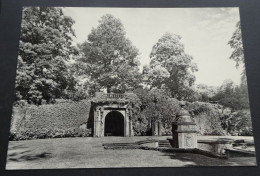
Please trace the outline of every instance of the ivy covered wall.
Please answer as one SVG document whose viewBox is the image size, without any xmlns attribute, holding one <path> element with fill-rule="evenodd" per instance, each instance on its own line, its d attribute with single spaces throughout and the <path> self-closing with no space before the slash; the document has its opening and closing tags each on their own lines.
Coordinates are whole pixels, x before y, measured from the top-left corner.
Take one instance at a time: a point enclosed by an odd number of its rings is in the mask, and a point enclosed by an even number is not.
<svg viewBox="0 0 260 176">
<path fill-rule="evenodd" d="M 91 111 L 91 101 L 82 101 L 78 102 L 67 102 L 37 106 L 14 107 L 13 110 L 11 125 L 11 129 L 10 140 L 22 140 L 40 138 L 70 137 L 79 136 L 89 136 L 92 134 L 93 126 L 93 121 Z"/>
</svg>

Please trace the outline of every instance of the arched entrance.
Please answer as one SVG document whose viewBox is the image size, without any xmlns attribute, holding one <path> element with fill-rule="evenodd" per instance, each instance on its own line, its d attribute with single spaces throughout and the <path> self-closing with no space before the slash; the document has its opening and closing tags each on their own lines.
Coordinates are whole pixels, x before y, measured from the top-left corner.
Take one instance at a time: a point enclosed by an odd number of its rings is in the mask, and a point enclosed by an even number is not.
<svg viewBox="0 0 260 176">
<path fill-rule="evenodd" d="M 116 111 L 112 111 L 108 113 L 105 118 L 105 125 L 104 136 L 124 136 L 124 117 L 120 112 Z"/>
</svg>

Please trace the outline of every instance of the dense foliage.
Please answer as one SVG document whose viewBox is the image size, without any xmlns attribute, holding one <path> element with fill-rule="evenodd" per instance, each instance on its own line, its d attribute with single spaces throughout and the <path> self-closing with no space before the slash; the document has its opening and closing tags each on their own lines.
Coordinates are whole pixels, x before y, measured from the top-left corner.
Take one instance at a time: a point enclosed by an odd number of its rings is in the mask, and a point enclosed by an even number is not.
<svg viewBox="0 0 260 176">
<path fill-rule="evenodd" d="M 227 108 L 231 108 L 234 111 L 244 109 L 249 109 L 249 100 L 247 86 L 246 86 L 242 84 L 240 86 L 233 84 L 235 83 L 231 80 L 226 80 L 220 87 L 217 93 L 212 98 L 212 100 L 217 102 Z"/>
<path fill-rule="evenodd" d="M 241 90 L 241 86 L 236 86 L 227 81 L 225 81 L 219 90 L 215 90 L 215 93 L 209 94 L 205 93 L 205 97 L 210 101 L 205 102 L 197 101 L 192 102 L 186 101 L 186 109 L 190 110 L 191 115 L 196 121 L 198 133 L 202 135 L 252 135 L 251 115 L 250 114 L 247 94 L 247 90 Z M 178 100 L 168 96 L 166 91 L 162 89 L 155 89 L 149 90 L 140 88 L 133 91 L 139 97 L 141 104 L 140 112 L 134 122 L 134 128 L 136 135 L 151 135 L 151 123 L 159 120 L 162 124 L 162 135 L 171 135 L 171 123 L 175 120 L 176 114 L 180 108 Z M 230 93 L 230 85 L 235 86 Z M 227 98 L 231 101 L 226 102 Z M 235 100 L 230 96 L 234 96 Z M 211 91 L 212 87 L 209 88 Z"/>
<path fill-rule="evenodd" d="M 60 100 L 59 103 L 38 106 L 32 105 L 17 107 L 13 108 L 12 122 L 13 122 L 12 126 L 10 139 L 13 140 L 23 140 L 41 138 L 69 137 L 78 136 L 90 136 L 93 129 L 93 120 L 90 115 L 90 108 L 91 104 L 90 101 L 81 101 L 77 102 L 69 101 L 64 101 Z"/>
<path fill-rule="evenodd" d="M 93 28 L 86 41 L 73 48 L 72 43 L 74 35 L 73 26 L 74 20 L 64 15 L 61 8 L 47 7 L 25 7 L 23 10 L 15 92 L 15 105 L 21 108 L 13 111 L 13 116 L 20 116 L 12 119 L 11 139 L 26 139 L 56 137 L 87 136 L 91 135 L 91 129 L 86 127 L 91 103 L 78 100 L 85 99 L 96 92 L 103 91 L 118 93 L 125 93 L 124 98 L 108 99 L 105 94 L 98 97 L 92 97 L 91 101 L 102 104 L 113 102 L 128 104 L 129 116 L 132 121 L 135 135 L 150 135 L 152 123 L 160 121 L 163 127 L 163 135 L 171 135 L 171 124 L 179 109 L 179 100 L 186 101 L 186 107 L 191 113 L 197 123 L 199 133 L 203 135 L 252 135 L 252 128 L 249 110 L 249 104 L 245 71 L 243 71 L 241 85 L 235 85 L 233 81 L 227 79 L 220 87 L 214 87 L 201 84 L 195 85 L 195 73 L 198 69 L 196 64 L 192 62 L 193 58 L 185 52 L 184 45 L 181 41 L 181 36 L 169 33 L 165 33 L 152 48 L 150 55 L 150 64 L 143 67 L 143 75 L 139 71 L 139 51 L 126 36 L 124 26 L 120 20 L 109 14 L 102 16 L 97 27 Z M 240 22 L 238 21 L 236 30 L 228 43 L 234 51 L 230 57 L 238 65 L 245 65 L 243 51 Z M 27 103 L 41 106 L 28 106 Z M 74 100 L 69 102 L 66 100 Z M 80 102 L 73 102 L 75 100 Z"/>
<path fill-rule="evenodd" d="M 214 104 L 202 102 L 200 102 L 196 101 L 198 102 L 193 102 L 191 103 L 187 102 L 187 109 L 189 109 L 195 120 L 196 121 L 198 133 L 202 135 L 222 135 L 226 134 L 226 133 L 222 127 L 221 124 L 221 118 L 223 115 L 221 112 L 222 106 L 218 104 Z"/>
<path fill-rule="evenodd" d="M 75 51 L 71 44 L 74 33 L 72 26 L 74 22 L 71 17 L 64 16 L 62 11 L 60 8 L 46 7 L 25 7 L 23 10 L 23 14 L 21 28 L 21 33 L 19 51 L 17 70 L 15 100 L 26 100 L 31 103 L 40 104 L 44 101 L 51 102 L 56 98 L 67 98 L 71 92 L 75 91 L 75 81 L 70 72 L 67 62 L 69 61 L 70 57 Z"/>
<path fill-rule="evenodd" d="M 218 91 L 218 87 L 210 86 L 203 84 L 197 84 L 195 88 L 194 98 L 196 94 L 196 100 L 204 102 L 208 102 L 213 101 L 212 98 L 216 95 Z"/>
<path fill-rule="evenodd" d="M 232 55 L 231 53 L 230 59 L 234 60 L 236 63 L 237 68 L 241 63 L 244 68 L 243 75 L 245 78 L 245 67 L 244 54 L 242 38 L 241 27 L 240 20 L 236 25 L 236 29 L 233 34 L 231 38 L 228 43 L 233 50 Z"/>
<path fill-rule="evenodd" d="M 102 17 L 97 28 L 93 28 L 91 32 L 88 36 L 88 40 L 85 42 L 79 45 L 79 47 L 81 54 L 76 60 L 75 66 L 79 76 L 85 75 L 89 89 L 93 92 L 98 91 L 101 89 L 107 89 L 107 92 L 124 92 L 132 89 L 138 86 L 141 80 L 141 75 L 138 66 L 139 66 L 138 49 L 134 46 L 132 44 L 130 40 L 125 37 L 126 33 L 123 25 L 120 20 L 116 18 L 111 15 L 107 14 Z"/>
<path fill-rule="evenodd" d="M 179 104 L 178 100 L 173 98 L 169 98 L 166 91 L 162 89 L 154 89 L 150 90 L 139 88 L 134 90 L 134 92 L 139 98 L 141 102 L 140 106 L 140 110 L 138 113 L 137 118 L 133 121 L 136 134 L 147 135 L 151 134 L 151 123 L 158 121 L 162 122 L 165 128 L 171 128 L 171 124 L 175 117 L 176 113 L 179 108 Z"/>
<path fill-rule="evenodd" d="M 145 67 L 144 70 L 148 78 L 148 84 L 152 87 L 163 88 L 169 92 L 172 97 L 179 99 L 190 99 L 193 92 L 191 88 L 195 81 L 195 77 L 194 72 L 198 71 L 196 64 L 192 62 L 192 56 L 186 54 L 184 50 L 184 46 L 181 42 L 181 36 L 167 33 L 163 35 L 153 47 L 150 56 L 151 60 L 150 65 Z"/>
</svg>

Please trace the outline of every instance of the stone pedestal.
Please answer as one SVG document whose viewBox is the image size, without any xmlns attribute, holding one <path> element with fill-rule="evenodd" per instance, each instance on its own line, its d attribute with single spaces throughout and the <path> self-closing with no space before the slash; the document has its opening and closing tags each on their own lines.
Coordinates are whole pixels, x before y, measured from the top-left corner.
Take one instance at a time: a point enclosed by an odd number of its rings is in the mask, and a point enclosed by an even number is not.
<svg viewBox="0 0 260 176">
<path fill-rule="evenodd" d="M 172 135 L 173 139 L 172 142 L 172 146 L 175 148 L 197 148 L 197 139 L 196 128 L 196 124 L 194 120 L 188 111 L 184 109 L 184 105 L 182 103 L 180 111 L 178 112 L 176 116 L 176 120 L 172 123 Z"/>
</svg>

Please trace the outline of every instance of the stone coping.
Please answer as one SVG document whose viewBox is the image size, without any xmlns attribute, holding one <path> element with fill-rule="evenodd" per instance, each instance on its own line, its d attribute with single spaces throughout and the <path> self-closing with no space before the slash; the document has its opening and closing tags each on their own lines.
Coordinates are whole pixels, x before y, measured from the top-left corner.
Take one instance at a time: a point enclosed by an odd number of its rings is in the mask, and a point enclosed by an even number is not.
<svg viewBox="0 0 260 176">
<path fill-rule="evenodd" d="M 177 133 L 197 133 L 197 131 L 195 130 L 177 130 L 173 132 Z"/>
<path fill-rule="evenodd" d="M 123 103 L 121 104 L 126 103 L 132 102 L 129 100 L 124 98 L 120 99 L 122 98 L 118 99 L 92 99 L 91 102 L 92 103 L 96 104 L 101 103 L 105 104 L 108 103 L 113 103 L 118 104 Z"/>
<path fill-rule="evenodd" d="M 233 140 L 199 140 L 198 138 L 197 142 L 199 143 L 212 144 L 232 144 L 233 142 Z"/>
<path fill-rule="evenodd" d="M 230 139 L 197 139 L 197 143 L 213 144 L 233 144 L 235 141 L 236 140 Z M 173 140 L 172 137 L 168 137 L 167 140 Z"/>
</svg>

